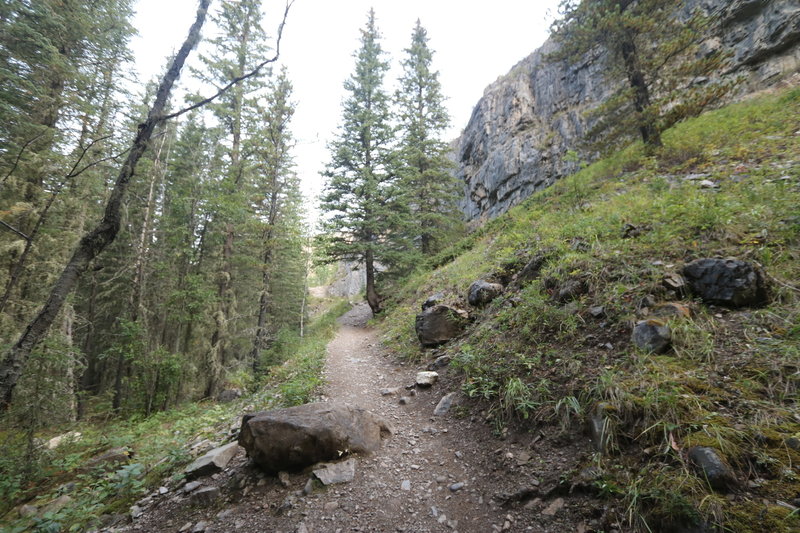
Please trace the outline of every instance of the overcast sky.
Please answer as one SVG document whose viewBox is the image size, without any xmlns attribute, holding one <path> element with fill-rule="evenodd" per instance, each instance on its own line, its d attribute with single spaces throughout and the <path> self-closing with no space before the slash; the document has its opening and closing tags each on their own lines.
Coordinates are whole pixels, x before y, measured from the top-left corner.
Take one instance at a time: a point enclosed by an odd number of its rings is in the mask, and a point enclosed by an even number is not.
<svg viewBox="0 0 800 533">
<path fill-rule="evenodd" d="M 375 9 L 378 26 L 383 36 L 383 49 L 389 53 L 393 68 L 386 80 L 392 86 L 400 73 L 399 64 L 404 49 L 409 46 L 414 23 L 419 18 L 428 32 L 431 48 L 435 51 L 434 66 L 438 71 L 452 122 L 447 138 L 455 138 L 467 124 L 473 108 L 487 86 L 536 49 L 545 40 L 558 0 L 295 0 L 285 29 L 280 63 L 286 65 L 293 86 L 297 108 L 293 129 L 298 145 L 296 151 L 297 168 L 307 196 L 317 195 L 323 183 L 319 175 L 328 159 L 326 145 L 339 125 L 344 94 L 342 84 L 355 68 L 353 54 L 359 46 L 359 29 L 364 26 L 370 6 Z M 197 0 L 137 0 L 134 24 L 140 34 L 132 42 L 140 81 L 145 81 L 156 75 L 165 63 L 165 58 L 175 50 L 184 39 L 195 14 Z M 274 36 L 284 6 L 282 1 L 264 0 L 265 15 L 264 26 L 270 36 Z"/>
</svg>

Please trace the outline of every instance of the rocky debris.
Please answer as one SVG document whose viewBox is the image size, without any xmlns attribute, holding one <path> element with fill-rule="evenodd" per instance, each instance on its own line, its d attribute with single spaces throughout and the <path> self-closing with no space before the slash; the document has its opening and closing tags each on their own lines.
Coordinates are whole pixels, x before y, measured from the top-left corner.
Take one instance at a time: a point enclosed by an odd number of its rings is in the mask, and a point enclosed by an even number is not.
<svg viewBox="0 0 800 533">
<path fill-rule="evenodd" d="M 206 486 L 198 489 L 191 494 L 191 503 L 196 506 L 203 507 L 208 507 L 217 503 L 221 496 L 220 489 L 215 486 Z"/>
<path fill-rule="evenodd" d="M 468 322 L 468 315 L 465 311 L 448 306 L 439 304 L 425 310 L 416 316 L 415 323 L 415 330 L 421 344 L 425 347 L 434 347 L 447 342 L 462 333 Z"/>
<path fill-rule="evenodd" d="M 588 288 L 585 282 L 575 279 L 569 279 L 562 283 L 554 297 L 559 303 L 566 303 L 576 299 L 587 292 Z"/>
<path fill-rule="evenodd" d="M 589 314 L 594 318 L 601 318 L 605 316 L 605 310 L 604 306 L 593 306 L 588 309 Z"/>
<path fill-rule="evenodd" d="M 767 283 L 765 274 L 759 266 L 733 258 L 705 258 L 692 261 L 684 266 L 683 273 L 692 292 L 700 297 L 707 303 L 722 305 L 730 307 L 757 306 L 765 304 L 768 300 Z"/>
<path fill-rule="evenodd" d="M 687 294 L 687 286 L 685 278 L 680 274 L 673 272 L 669 272 L 662 277 L 662 285 L 666 290 L 674 292 L 678 297 L 685 297 Z"/>
<path fill-rule="evenodd" d="M 452 492 L 457 492 L 462 489 L 464 488 L 465 484 L 464 482 L 458 482 L 454 483 L 449 486 L 449 490 Z"/>
<path fill-rule="evenodd" d="M 633 330 L 631 340 L 639 348 L 650 353 L 663 353 L 671 346 L 671 331 L 668 325 L 664 322 L 655 318 L 639 321 L 635 326 Z"/>
<path fill-rule="evenodd" d="M 279 473 L 278 471 L 277 477 L 280 483 L 284 488 L 288 488 L 291 486 L 291 482 L 290 477 L 288 473 L 284 471 L 280 471 Z"/>
<path fill-rule="evenodd" d="M 197 459 L 184 470 L 187 479 L 194 479 L 212 474 L 223 470 L 238 451 L 239 447 L 238 442 L 233 442 L 226 445 L 213 449 Z"/>
<path fill-rule="evenodd" d="M 664 302 L 656 305 L 651 311 L 653 316 L 658 318 L 662 318 L 667 320 L 677 318 L 690 318 L 692 315 L 691 309 L 687 305 L 677 302 Z"/>
<path fill-rule="evenodd" d="M 71 431 L 49 439 L 45 445 L 46 448 L 51 450 L 56 448 L 62 444 L 66 442 L 76 442 L 81 440 L 82 436 L 80 432 L 75 431 Z"/>
<path fill-rule="evenodd" d="M 398 403 L 401 405 L 406 405 L 410 404 L 411 400 L 411 398 L 407 396 L 403 396 L 399 398 Z"/>
<path fill-rule="evenodd" d="M 342 453 L 367 453 L 375 451 L 381 446 L 382 438 L 391 434 L 391 427 L 384 419 L 362 408 L 349 406 L 341 403 L 314 403 L 244 415 L 238 442 L 258 465 L 268 472 L 299 469 L 321 462 L 339 458 Z"/>
<path fill-rule="evenodd" d="M 393 387 L 391 388 L 385 388 L 380 391 L 381 396 L 393 396 L 399 394 L 401 388 L 397 387 Z"/>
<path fill-rule="evenodd" d="M 647 225 L 636 226 L 627 222 L 623 227 L 622 232 L 622 238 L 625 239 L 635 238 L 652 229 L 651 226 Z"/>
<path fill-rule="evenodd" d="M 713 448 L 701 446 L 694 446 L 688 450 L 688 457 L 691 463 L 708 482 L 712 488 L 725 492 L 734 488 L 737 484 L 735 476 L 729 466 L 724 462 Z"/>
<path fill-rule="evenodd" d="M 68 495 L 62 495 L 57 498 L 46 505 L 42 509 L 42 514 L 49 513 L 55 513 L 57 512 L 72 502 L 73 498 Z"/>
<path fill-rule="evenodd" d="M 116 447 L 96 455 L 88 460 L 85 466 L 86 470 L 101 469 L 107 471 L 113 470 L 119 466 L 128 463 L 133 453 L 128 447 Z"/>
<path fill-rule="evenodd" d="M 354 478 L 356 461 L 353 457 L 344 461 L 336 463 L 323 463 L 313 470 L 313 474 L 318 478 L 323 485 L 327 485 L 351 482 Z"/>
<path fill-rule="evenodd" d="M 547 261 L 548 255 L 543 252 L 538 252 L 512 277 L 512 286 L 516 289 L 538 277 L 542 268 Z"/>
<path fill-rule="evenodd" d="M 401 484 L 401 490 L 406 491 L 410 491 L 411 489 L 411 484 L 410 480 L 403 480 Z"/>
<path fill-rule="evenodd" d="M 424 311 L 437 305 L 441 304 L 444 300 L 445 297 L 443 293 L 440 292 L 430 296 L 425 300 L 421 306 L 421 310 Z"/>
<path fill-rule="evenodd" d="M 217 401 L 221 403 L 227 403 L 235 400 L 241 398 L 243 394 L 241 390 L 237 388 L 230 389 L 226 389 L 220 392 L 217 397 Z"/>
<path fill-rule="evenodd" d="M 438 381 L 439 375 L 437 372 L 431 371 L 422 371 L 417 373 L 415 380 L 416 385 L 422 387 L 430 387 Z"/>
<path fill-rule="evenodd" d="M 448 355 L 442 355 L 438 357 L 432 362 L 428 365 L 427 370 L 434 371 L 440 368 L 443 368 L 449 365 L 452 359 L 452 357 Z"/>
<path fill-rule="evenodd" d="M 800 451 L 800 438 L 792 436 L 785 440 L 785 445 L 790 448 L 797 451 Z"/>
<path fill-rule="evenodd" d="M 491 283 L 484 280 L 477 280 L 471 284 L 468 290 L 468 303 L 474 307 L 483 307 L 489 303 L 502 293 L 503 289 L 502 285 L 498 283 Z"/>
<path fill-rule="evenodd" d="M 446 415 L 449 411 L 457 394 L 456 392 L 450 392 L 441 398 L 434 410 L 434 416 L 442 416 Z"/>
<path fill-rule="evenodd" d="M 202 533 L 206 531 L 208 527 L 208 525 L 206 521 L 200 521 L 195 524 L 195 525 L 191 531 L 191 533 Z"/>
<path fill-rule="evenodd" d="M 188 494 L 200 487 L 201 487 L 203 483 L 199 481 L 192 481 L 187 483 L 187 484 L 183 486 L 182 490 L 184 494 Z"/>
<path fill-rule="evenodd" d="M 557 498 L 551 502 L 541 513 L 542 515 L 552 517 L 556 515 L 565 505 L 565 502 L 563 498 Z"/>
<path fill-rule="evenodd" d="M 301 522 L 298 526 L 295 532 L 296 533 L 309 533 L 309 531 L 305 523 Z"/>
<path fill-rule="evenodd" d="M 601 402 L 597 404 L 594 412 L 589 419 L 589 429 L 591 438 L 595 451 L 605 455 L 608 451 L 613 437 L 613 430 L 609 414 L 615 409 L 608 402 Z"/>
<path fill-rule="evenodd" d="M 33 516 L 37 514 L 39 510 L 37 506 L 30 504 L 25 504 L 20 506 L 17 510 L 19 517 L 24 518 Z"/>
</svg>

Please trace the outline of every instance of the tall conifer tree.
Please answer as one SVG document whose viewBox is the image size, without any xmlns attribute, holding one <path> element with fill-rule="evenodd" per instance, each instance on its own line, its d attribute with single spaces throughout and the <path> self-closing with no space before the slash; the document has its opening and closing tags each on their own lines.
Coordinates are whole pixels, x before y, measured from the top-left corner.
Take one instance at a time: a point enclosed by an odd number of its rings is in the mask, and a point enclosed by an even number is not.
<svg viewBox="0 0 800 533">
<path fill-rule="evenodd" d="M 402 235 L 398 230 L 404 210 L 396 176 L 390 172 L 394 131 L 390 123 L 390 99 L 384 87 L 384 77 L 390 66 L 380 45 L 381 36 L 376 25 L 374 10 L 370 10 L 366 26 L 361 31 L 361 45 L 355 55 L 356 60 L 355 71 L 344 83 L 347 95 L 343 103 L 342 122 L 336 139 L 329 144 L 331 158 L 324 174 L 328 179 L 322 199 L 322 209 L 329 214 L 323 225 L 325 232 L 323 240 L 328 261 L 354 260 L 363 264 L 366 271 L 366 297 L 374 314 L 381 310 L 381 299 L 377 291 L 375 280 L 378 262 L 390 269 L 403 250 Z"/>
<path fill-rule="evenodd" d="M 396 101 L 402 137 L 397 152 L 397 162 L 404 189 L 410 200 L 410 208 L 413 215 L 412 236 L 419 251 L 425 256 L 439 251 L 463 229 L 462 216 L 457 205 L 459 183 L 450 171 L 452 163 L 448 157 L 449 146 L 441 138 L 449 124 L 449 117 L 445 107 L 438 72 L 432 69 L 433 52 L 428 45 L 427 32 L 418 19 L 413 31 L 410 47 L 405 50 L 406 56 L 402 62 L 403 73 L 399 80 L 400 86 L 396 94 Z"/>
</svg>

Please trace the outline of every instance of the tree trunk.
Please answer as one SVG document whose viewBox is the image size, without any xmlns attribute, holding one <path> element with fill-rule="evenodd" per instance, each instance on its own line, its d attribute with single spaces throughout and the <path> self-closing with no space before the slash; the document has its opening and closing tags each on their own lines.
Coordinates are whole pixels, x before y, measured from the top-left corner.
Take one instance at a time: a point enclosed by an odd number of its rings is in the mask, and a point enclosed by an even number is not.
<svg viewBox="0 0 800 533">
<path fill-rule="evenodd" d="M 130 180 L 138 162 L 145 150 L 156 125 L 163 120 L 162 114 L 174 84 L 190 51 L 195 48 L 200 38 L 200 31 L 205 20 L 210 0 L 200 0 L 195 20 L 186 39 L 158 88 L 155 100 L 146 120 L 140 124 L 127 158 L 120 171 L 105 207 L 104 216 L 96 227 L 84 235 L 66 266 L 53 286 L 46 302 L 35 318 L 30 322 L 18 340 L 8 351 L 0 364 L 0 409 L 8 409 L 23 366 L 33 348 L 44 338 L 75 284 L 92 260 L 114 240 L 120 228 L 120 208 Z"/>
<path fill-rule="evenodd" d="M 621 46 L 622 55 L 629 84 L 634 92 L 634 107 L 637 114 L 637 120 L 640 133 L 645 146 L 649 149 L 661 147 L 662 143 L 659 130 L 653 119 L 649 114 L 651 104 L 648 85 L 642 72 L 638 65 L 636 48 L 632 37 L 627 35 Z"/>
<path fill-rule="evenodd" d="M 372 249 L 368 249 L 365 255 L 366 281 L 366 293 L 367 301 L 372 311 L 373 315 L 381 312 L 380 298 L 375 288 L 375 281 L 374 276 L 375 270 L 373 253 Z"/>
</svg>

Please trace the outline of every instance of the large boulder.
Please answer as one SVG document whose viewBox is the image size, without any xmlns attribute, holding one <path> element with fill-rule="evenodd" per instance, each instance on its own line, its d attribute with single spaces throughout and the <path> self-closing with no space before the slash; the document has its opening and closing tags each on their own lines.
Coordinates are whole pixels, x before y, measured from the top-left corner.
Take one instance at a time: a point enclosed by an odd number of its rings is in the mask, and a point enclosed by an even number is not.
<svg viewBox="0 0 800 533">
<path fill-rule="evenodd" d="M 498 283 L 491 283 L 484 280 L 477 280 L 471 284 L 468 290 L 468 303 L 475 307 L 482 307 L 489 303 L 502 293 L 503 289 L 502 285 Z"/>
<path fill-rule="evenodd" d="M 422 345 L 426 347 L 431 347 L 440 345 L 460 335 L 466 326 L 468 319 L 468 315 L 465 311 L 444 305 L 435 305 L 416 316 L 415 325 L 416 333 Z"/>
<path fill-rule="evenodd" d="M 766 304 L 768 298 L 766 277 L 761 267 L 733 258 L 706 258 L 693 261 L 685 265 L 683 269 L 683 274 L 692 292 L 701 297 L 705 302 L 732 307 L 755 306 Z"/>
<path fill-rule="evenodd" d="M 292 407 L 244 415 L 238 442 L 255 462 L 266 471 L 273 473 L 286 470 L 297 470 L 324 461 L 336 459 L 346 453 L 370 453 L 380 448 L 382 437 L 391 434 L 392 430 L 384 419 L 362 408 L 336 403 L 313 403 Z"/>
</svg>

